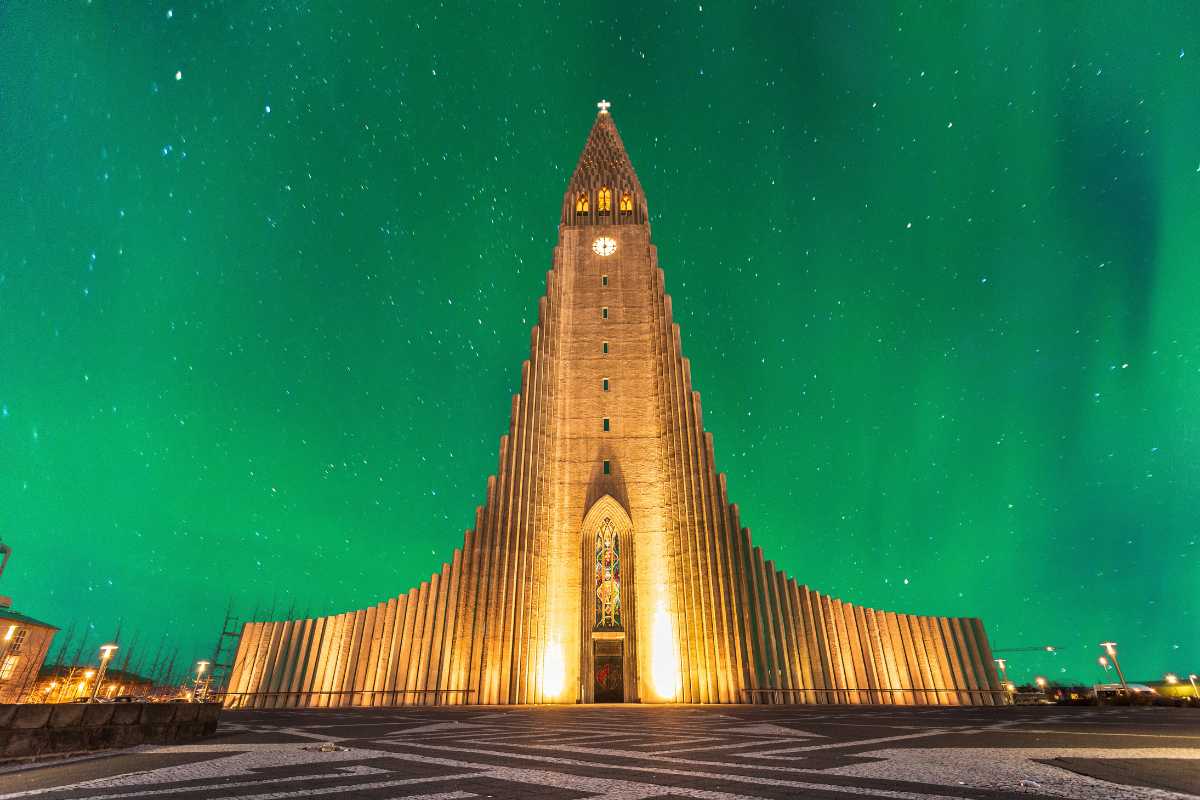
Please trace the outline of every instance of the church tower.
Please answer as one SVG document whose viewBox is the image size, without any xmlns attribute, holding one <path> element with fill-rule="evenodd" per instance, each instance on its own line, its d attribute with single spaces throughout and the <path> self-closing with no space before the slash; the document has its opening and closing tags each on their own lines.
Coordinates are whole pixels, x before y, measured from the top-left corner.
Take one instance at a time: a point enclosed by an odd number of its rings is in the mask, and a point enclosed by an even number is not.
<svg viewBox="0 0 1200 800">
<path fill-rule="evenodd" d="M 1004 698 L 979 619 L 915 616 L 853 606 L 795 583 L 754 547 L 715 465 L 712 436 L 703 430 L 700 405 L 650 234 L 647 200 L 608 108 L 603 101 L 563 198 L 557 245 L 506 434 L 500 439 L 499 467 L 460 549 L 429 580 L 399 596 L 362 610 L 313 619 L 246 623 L 231 676 L 227 705 L 263 707 L 601 702 L 992 704 Z"/>
</svg>

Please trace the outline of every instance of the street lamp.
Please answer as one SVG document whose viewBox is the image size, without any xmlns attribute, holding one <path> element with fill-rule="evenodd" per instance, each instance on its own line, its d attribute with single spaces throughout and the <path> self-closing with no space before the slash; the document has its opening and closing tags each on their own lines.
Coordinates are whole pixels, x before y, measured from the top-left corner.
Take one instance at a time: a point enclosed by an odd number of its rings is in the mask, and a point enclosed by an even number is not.
<svg viewBox="0 0 1200 800">
<path fill-rule="evenodd" d="M 1040 690 L 1044 691 L 1047 685 L 1047 679 L 1041 676 L 1035 677 L 1035 682 Z"/>
<path fill-rule="evenodd" d="M 1117 643 L 1109 641 L 1100 644 L 1099 646 L 1103 647 L 1110 658 L 1116 671 L 1123 690 L 1124 694 L 1129 695 L 1127 683 L 1119 664 L 1116 651 Z"/>
<path fill-rule="evenodd" d="M 108 643 L 100 646 L 100 665 L 98 673 L 96 677 L 91 698 L 91 702 L 95 702 L 97 697 L 98 691 L 109 663 L 112 658 L 114 653 L 120 648 L 116 643 Z"/>
<path fill-rule="evenodd" d="M 206 660 L 197 661 L 196 676 L 194 684 L 193 699 L 196 702 L 200 702 L 201 687 L 202 677 L 210 662 Z"/>
<path fill-rule="evenodd" d="M 1006 659 L 1000 658 L 993 659 L 998 665 L 1001 675 L 1002 680 L 1001 682 L 1009 692 L 1009 696 L 1011 697 L 1012 688 L 1007 678 L 1006 667 Z"/>
<path fill-rule="evenodd" d="M 1197 682 L 1198 676 L 1193 673 L 1188 676 L 1190 683 L 1193 689 L 1193 697 L 1200 700 L 1200 690 L 1197 689 Z"/>
<path fill-rule="evenodd" d="M 1164 676 L 1164 680 L 1166 684 L 1171 685 L 1176 685 L 1179 681 L 1177 676 L 1173 673 L 1169 673 Z"/>
</svg>

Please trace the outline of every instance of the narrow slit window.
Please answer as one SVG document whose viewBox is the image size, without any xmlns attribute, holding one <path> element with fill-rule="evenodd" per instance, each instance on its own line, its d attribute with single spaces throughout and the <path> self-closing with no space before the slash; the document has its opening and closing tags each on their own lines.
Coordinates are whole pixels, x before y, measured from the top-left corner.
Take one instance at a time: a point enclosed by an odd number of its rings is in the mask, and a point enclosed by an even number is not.
<svg viewBox="0 0 1200 800">
<path fill-rule="evenodd" d="M 603 460 L 603 475 L 611 475 L 611 466 L 609 460 Z"/>
<path fill-rule="evenodd" d="M 602 278 L 602 286 L 608 286 L 609 284 L 609 279 L 607 275 L 603 275 Z"/>
<path fill-rule="evenodd" d="M 602 318 L 604 319 L 608 319 L 609 317 L 609 311 L 608 307 L 603 307 L 602 310 Z"/>
<path fill-rule="evenodd" d="M 603 418 L 603 432 L 610 432 L 610 418 Z"/>
<path fill-rule="evenodd" d="M 609 343 L 606 341 L 602 343 L 602 353 L 604 354 L 608 354 L 609 352 Z"/>
<path fill-rule="evenodd" d="M 609 391 L 609 378 L 602 378 L 602 388 L 605 392 Z"/>
</svg>

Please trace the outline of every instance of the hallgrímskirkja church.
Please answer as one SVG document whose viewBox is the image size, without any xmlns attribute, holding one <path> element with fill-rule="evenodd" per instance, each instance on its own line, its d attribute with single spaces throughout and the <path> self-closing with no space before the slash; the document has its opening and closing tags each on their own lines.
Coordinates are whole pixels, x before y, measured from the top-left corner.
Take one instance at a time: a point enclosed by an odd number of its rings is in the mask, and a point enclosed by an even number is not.
<svg viewBox="0 0 1200 800">
<path fill-rule="evenodd" d="M 604 101 L 563 199 L 557 246 L 506 435 L 500 439 L 499 474 L 488 479 L 486 500 L 452 559 L 417 588 L 364 609 L 325 617 L 245 624 L 230 677 L 227 705 L 268 707 L 614 702 L 992 704 L 1004 696 L 980 619 L 917 616 L 854 606 L 796 583 L 754 546 L 716 468 L 712 437 L 703 430 L 701 409 L 650 233 L 647 200 Z"/>
</svg>

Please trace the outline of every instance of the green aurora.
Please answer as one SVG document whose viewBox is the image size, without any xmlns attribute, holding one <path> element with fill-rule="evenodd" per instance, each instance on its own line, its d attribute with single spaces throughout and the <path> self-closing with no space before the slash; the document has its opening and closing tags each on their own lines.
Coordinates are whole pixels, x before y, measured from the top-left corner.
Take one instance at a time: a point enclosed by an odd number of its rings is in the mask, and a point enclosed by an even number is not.
<svg viewBox="0 0 1200 800">
<path fill-rule="evenodd" d="M 857 603 L 919 613 L 982 616 L 996 649 L 1058 644 L 1059 654 L 1012 653 L 1011 678 L 1098 681 L 1098 642 L 1115 639 L 1131 680 L 1200 670 L 1200 268 L 1200 8 L 1191 3 L 831 3 L 501 4 L 124 2 L 0 4 L 0 536 L 15 552 L 0 589 L 22 612 L 105 640 L 119 621 L 149 649 L 165 634 L 182 661 L 209 656 L 228 601 L 239 614 L 332 613 L 397 595 L 441 567 L 484 498 L 550 263 L 562 195 L 601 98 L 606 96 L 649 198 L 652 226 L 718 459 L 757 545 L 802 582 Z"/>
</svg>

